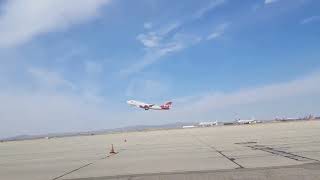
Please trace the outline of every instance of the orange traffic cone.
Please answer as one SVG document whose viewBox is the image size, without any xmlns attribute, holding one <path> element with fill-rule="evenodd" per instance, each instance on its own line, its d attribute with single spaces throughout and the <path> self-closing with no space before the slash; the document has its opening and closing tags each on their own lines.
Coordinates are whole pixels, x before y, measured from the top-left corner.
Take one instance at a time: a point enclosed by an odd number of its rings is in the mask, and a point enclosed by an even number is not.
<svg viewBox="0 0 320 180">
<path fill-rule="evenodd" d="M 110 151 L 110 154 L 116 154 L 115 149 L 114 151 L 113 143 Z"/>
</svg>

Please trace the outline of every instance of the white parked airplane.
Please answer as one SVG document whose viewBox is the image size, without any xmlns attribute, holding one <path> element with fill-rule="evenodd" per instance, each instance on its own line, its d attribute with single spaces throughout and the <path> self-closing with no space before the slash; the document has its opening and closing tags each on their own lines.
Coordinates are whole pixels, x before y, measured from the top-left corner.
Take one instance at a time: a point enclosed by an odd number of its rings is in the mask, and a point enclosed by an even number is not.
<svg viewBox="0 0 320 180">
<path fill-rule="evenodd" d="M 142 102 L 133 100 L 129 100 L 128 102 L 127 100 L 127 104 L 132 105 L 130 106 L 134 106 L 147 110 L 151 109 L 154 110 L 169 110 L 172 104 L 172 102 L 167 102 L 164 104 L 163 105 L 149 104 Z"/>
<path fill-rule="evenodd" d="M 242 120 L 240 119 L 236 122 L 239 124 L 248 124 L 257 123 L 258 121 L 253 118 L 249 120 Z"/>
</svg>

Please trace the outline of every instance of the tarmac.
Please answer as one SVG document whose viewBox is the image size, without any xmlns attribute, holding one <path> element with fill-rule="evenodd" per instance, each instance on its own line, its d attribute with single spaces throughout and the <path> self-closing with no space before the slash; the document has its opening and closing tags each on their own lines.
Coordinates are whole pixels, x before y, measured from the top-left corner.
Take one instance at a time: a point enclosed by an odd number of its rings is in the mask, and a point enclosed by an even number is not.
<svg viewBox="0 0 320 180">
<path fill-rule="evenodd" d="M 320 180 L 320 121 L 298 121 L 300 122 L 270 123 L 247 125 L 222 126 L 202 128 L 145 131 L 120 133 L 101 135 L 58 138 L 8 142 L 0 143 L 0 178 L 6 180 L 81 180 L 98 180 L 115 179 L 122 180 L 133 179 L 137 180 L 152 179 L 175 179 L 179 180 L 208 179 L 224 180 L 229 179 L 239 180 L 256 179 L 266 180 L 271 179 L 298 180 L 305 179 Z M 110 155 L 111 143 L 116 153 Z"/>
</svg>

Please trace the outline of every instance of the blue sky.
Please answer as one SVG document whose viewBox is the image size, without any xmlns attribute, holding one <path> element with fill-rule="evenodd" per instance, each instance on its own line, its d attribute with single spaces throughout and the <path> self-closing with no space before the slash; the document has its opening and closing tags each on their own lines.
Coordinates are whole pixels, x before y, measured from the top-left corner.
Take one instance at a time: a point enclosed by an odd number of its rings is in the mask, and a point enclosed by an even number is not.
<svg viewBox="0 0 320 180">
<path fill-rule="evenodd" d="M 310 113 L 319 114 L 320 101 L 320 53 L 319 49 L 320 31 L 320 2 L 313 0 L 212 0 L 195 1 L 143 0 L 138 1 L 120 0 L 54 0 L 36 1 L 9 0 L 0 2 L 0 102 L 0 137 L 22 134 L 37 134 L 51 132 L 82 131 L 104 129 L 142 124 L 161 124 L 178 122 L 208 121 L 212 120 L 231 121 L 235 118 L 251 118 L 268 119 L 278 117 L 288 117 L 303 116 Z M 154 103 L 162 103 L 170 99 L 175 103 L 172 111 L 162 112 L 143 111 L 128 107 L 125 103 L 129 98 Z"/>
</svg>

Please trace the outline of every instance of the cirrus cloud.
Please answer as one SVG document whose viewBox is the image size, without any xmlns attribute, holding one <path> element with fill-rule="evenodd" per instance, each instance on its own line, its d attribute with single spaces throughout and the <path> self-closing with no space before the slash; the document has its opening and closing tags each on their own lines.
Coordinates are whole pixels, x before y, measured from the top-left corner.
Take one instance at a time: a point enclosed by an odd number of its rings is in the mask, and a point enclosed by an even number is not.
<svg viewBox="0 0 320 180">
<path fill-rule="evenodd" d="M 0 17 L 0 48 L 14 47 L 23 44 L 40 35 L 45 33 L 59 30 L 67 28 L 75 24 L 79 24 L 90 20 L 98 15 L 102 6 L 108 4 L 111 0 L 70 0 L 66 1 L 62 0 L 45 0 L 41 1 L 35 0 L 30 0 L 26 1 L 20 0 L 11 0 L 4 3 L 2 9 L 2 14 Z"/>
</svg>

